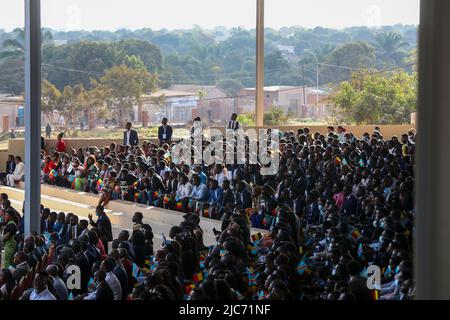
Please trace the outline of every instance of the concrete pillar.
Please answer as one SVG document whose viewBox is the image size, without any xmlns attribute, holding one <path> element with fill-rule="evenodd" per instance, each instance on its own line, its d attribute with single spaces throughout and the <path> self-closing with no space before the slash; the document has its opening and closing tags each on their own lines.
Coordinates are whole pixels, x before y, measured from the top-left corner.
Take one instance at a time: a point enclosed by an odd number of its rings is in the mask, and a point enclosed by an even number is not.
<svg viewBox="0 0 450 320">
<path fill-rule="evenodd" d="M 257 0 L 257 22 L 256 33 L 257 31 L 256 40 L 256 93 L 255 115 L 256 117 L 256 126 L 262 126 L 264 121 L 264 59 L 264 0 Z"/>
<path fill-rule="evenodd" d="M 450 118 L 450 18 L 450 1 L 434 0 L 421 1 L 420 43 L 419 58 L 419 95 L 417 165 L 416 198 L 417 214 L 415 224 L 416 228 L 415 237 L 415 271 L 417 295 L 417 299 L 450 300 L 450 256 L 448 246 L 450 242 L 450 207 L 449 194 L 450 168 L 449 164 L 450 154 L 450 132 L 449 128 Z"/>
<path fill-rule="evenodd" d="M 25 0 L 25 88 L 25 163 L 25 193 L 24 216 L 24 230 L 26 235 L 36 232 L 40 233 L 40 218 L 41 184 L 40 173 L 41 161 L 40 157 L 41 151 L 41 0 Z"/>
<path fill-rule="evenodd" d="M 139 103 L 138 108 L 138 116 L 137 123 L 139 123 L 143 122 L 143 110 L 142 105 L 143 104 Z"/>
<path fill-rule="evenodd" d="M 143 110 L 141 113 L 142 123 L 143 127 L 146 128 L 148 127 L 149 117 L 148 111 L 147 110 Z"/>
<path fill-rule="evenodd" d="M 88 116 L 88 122 L 89 130 L 92 130 L 96 128 L 96 116 L 95 112 L 91 111 L 89 111 Z"/>
<path fill-rule="evenodd" d="M 3 133 L 5 133 L 9 131 L 9 116 L 7 115 L 3 115 Z"/>
</svg>

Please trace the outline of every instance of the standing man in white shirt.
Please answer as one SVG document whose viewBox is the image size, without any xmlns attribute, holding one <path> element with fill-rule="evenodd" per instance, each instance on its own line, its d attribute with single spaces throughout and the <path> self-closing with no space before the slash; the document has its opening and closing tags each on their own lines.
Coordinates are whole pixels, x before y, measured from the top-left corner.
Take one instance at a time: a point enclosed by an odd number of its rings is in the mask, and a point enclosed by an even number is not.
<svg viewBox="0 0 450 320">
<path fill-rule="evenodd" d="M 231 119 L 228 123 L 227 128 L 227 130 L 236 131 L 239 129 L 240 129 L 240 124 L 237 120 L 238 115 L 235 113 L 233 113 L 231 117 Z"/>
<path fill-rule="evenodd" d="M 139 142 L 138 134 L 137 131 L 134 130 L 133 131 L 131 122 L 128 122 L 126 125 L 126 130 L 124 133 L 124 137 L 123 142 L 124 146 L 128 146 L 128 145 L 133 147 L 138 146 Z"/>
</svg>

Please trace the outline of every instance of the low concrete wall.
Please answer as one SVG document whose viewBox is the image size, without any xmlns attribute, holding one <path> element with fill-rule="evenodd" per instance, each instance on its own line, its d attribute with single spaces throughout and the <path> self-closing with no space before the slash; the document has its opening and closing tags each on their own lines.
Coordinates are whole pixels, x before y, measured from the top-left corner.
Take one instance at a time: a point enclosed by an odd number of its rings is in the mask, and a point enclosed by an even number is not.
<svg viewBox="0 0 450 320">
<path fill-rule="evenodd" d="M 328 126 L 312 126 L 305 124 L 306 125 L 294 126 L 252 126 L 244 127 L 244 130 L 253 129 L 257 130 L 262 129 L 278 129 L 281 131 L 292 131 L 296 132 L 298 129 L 308 127 L 312 133 L 318 132 L 322 134 L 327 134 L 327 130 Z M 396 135 L 399 136 L 403 134 L 408 132 L 411 128 L 415 127 L 411 125 L 380 125 L 381 133 L 387 140 Z M 345 126 L 348 132 L 353 133 L 357 138 L 362 137 L 363 134 L 367 132 L 372 134 L 376 125 L 369 125 L 367 126 Z M 210 127 L 210 129 L 215 129 L 220 130 L 225 135 L 225 128 L 221 127 Z M 337 126 L 334 127 L 337 129 Z"/>
<path fill-rule="evenodd" d="M 106 211 L 117 232 L 123 229 L 131 230 L 132 226 L 132 217 L 134 213 L 138 211 L 143 213 L 144 217 L 144 222 L 151 225 L 157 242 L 162 240 L 162 234 L 168 235 L 171 227 L 179 225 L 183 220 L 183 213 L 122 201 L 111 201 L 107 206 Z M 41 185 L 41 201 L 43 205 L 52 209 L 58 212 L 71 212 L 78 215 L 81 219 L 87 219 L 89 214 L 94 214 L 98 199 L 96 195 L 51 186 Z M 201 217 L 200 225 L 204 232 L 204 241 L 205 245 L 211 245 L 216 243 L 215 237 L 213 229 L 221 230 L 222 222 Z M 7 193 L 10 198 L 20 203 L 24 201 L 24 191 L 20 189 L 0 186 L 0 193 Z M 257 229 L 252 229 L 252 235 L 260 232 L 263 234 L 268 231 Z M 21 207 L 16 208 L 20 211 Z"/>
<path fill-rule="evenodd" d="M 69 138 L 65 140 L 67 149 L 76 148 L 82 148 L 92 146 L 96 146 L 101 147 L 108 146 L 113 142 L 119 144 L 123 143 L 122 139 L 109 139 L 87 138 Z M 18 155 L 24 158 L 24 139 L 13 139 L 9 141 L 8 150 L 0 150 L 0 172 L 3 170 L 8 154 Z M 300 128 L 309 127 L 312 133 L 318 132 L 322 134 L 327 134 L 327 126 L 309 126 L 305 124 L 301 126 L 280 126 L 246 127 L 243 129 L 254 129 L 258 130 L 264 128 L 278 129 L 282 131 L 296 131 Z M 415 127 L 411 125 L 383 125 L 379 126 L 384 137 L 388 139 L 395 135 L 400 136 Z M 369 126 L 346 126 L 346 129 L 357 137 L 361 137 L 366 132 L 372 133 L 374 129 L 375 125 L 371 125 Z M 46 139 L 46 145 L 49 150 L 55 148 L 57 140 L 55 139 Z M 225 134 L 225 127 L 211 127 L 204 132 L 209 133 L 209 129 L 216 129 Z M 146 139 L 150 141 L 157 144 L 157 139 Z"/>
<path fill-rule="evenodd" d="M 64 140 L 66 144 L 67 151 L 73 148 L 75 149 L 89 147 L 94 146 L 103 147 L 108 146 L 112 143 L 120 144 L 124 143 L 122 139 L 109 139 L 87 138 L 77 138 L 75 139 L 69 138 Z M 8 156 L 10 154 L 17 156 L 21 156 L 24 160 L 25 140 L 23 139 L 10 139 L 8 145 L 8 150 L 0 150 L 0 172 L 2 171 Z M 46 144 L 47 150 L 51 150 L 55 148 L 57 141 L 56 139 L 46 139 Z M 157 144 L 157 139 L 148 139 L 146 140 Z"/>
</svg>

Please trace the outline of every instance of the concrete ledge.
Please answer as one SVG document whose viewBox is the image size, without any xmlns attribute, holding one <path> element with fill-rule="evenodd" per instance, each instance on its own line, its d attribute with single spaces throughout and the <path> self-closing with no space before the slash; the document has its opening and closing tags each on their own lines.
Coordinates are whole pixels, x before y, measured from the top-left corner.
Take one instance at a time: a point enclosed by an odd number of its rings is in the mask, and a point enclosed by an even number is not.
<svg viewBox="0 0 450 320">
<path fill-rule="evenodd" d="M 132 227 L 132 217 L 135 212 L 139 211 L 143 213 L 144 217 L 144 222 L 152 226 L 155 238 L 162 240 L 162 232 L 167 236 L 171 227 L 179 225 L 182 221 L 183 213 L 163 209 L 119 200 L 115 200 L 110 202 L 106 207 L 106 211 L 114 227 L 118 229 L 125 229 L 130 230 Z M 98 199 L 96 195 L 66 189 L 47 185 L 41 185 L 41 203 L 55 211 L 71 212 L 77 214 L 82 218 L 87 219 L 89 213 L 94 214 Z M 215 236 L 213 232 L 213 228 L 221 230 L 221 221 L 214 220 L 201 217 L 200 225 L 204 232 L 204 241 L 205 245 L 211 245 L 216 243 Z M 7 193 L 12 200 L 24 202 L 24 192 L 22 189 L 0 186 L 0 193 Z M 266 230 L 257 229 L 253 228 L 250 233 L 254 234 L 260 232 L 264 234 Z"/>
</svg>

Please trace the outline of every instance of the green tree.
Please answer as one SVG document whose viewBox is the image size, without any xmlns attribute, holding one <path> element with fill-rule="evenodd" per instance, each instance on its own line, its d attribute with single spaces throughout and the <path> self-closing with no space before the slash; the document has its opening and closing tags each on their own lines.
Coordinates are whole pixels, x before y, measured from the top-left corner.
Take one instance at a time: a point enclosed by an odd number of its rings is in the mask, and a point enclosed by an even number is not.
<svg viewBox="0 0 450 320">
<path fill-rule="evenodd" d="M 265 112 L 264 117 L 264 125 L 284 125 L 288 122 L 288 117 L 282 109 L 278 107 L 274 106 L 272 106 L 269 111 Z"/>
<path fill-rule="evenodd" d="M 403 71 L 399 71 L 388 74 L 373 73 L 361 71 L 353 74 L 352 80 L 341 83 L 335 90 L 330 99 L 335 103 L 337 119 L 344 122 L 362 124 L 398 124 L 409 123 L 411 113 L 416 111 L 417 107 L 417 74 L 409 74 Z"/>
<path fill-rule="evenodd" d="M 340 66 L 338 67 L 328 67 L 325 69 L 322 68 L 322 82 L 332 82 L 347 79 L 351 77 L 351 71 L 344 68 L 352 68 L 356 69 L 361 68 L 370 68 L 374 66 L 375 62 L 375 49 L 367 43 L 358 41 L 345 44 L 338 47 L 332 52 L 326 62 L 331 65 Z"/>
<path fill-rule="evenodd" d="M 87 97 L 87 94 L 82 84 L 73 87 L 67 86 L 61 91 L 48 81 L 44 80 L 42 84 L 42 111 L 51 123 L 60 131 L 70 135 L 72 134 L 71 128 L 71 124 L 78 119 L 79 115 L 89 108 Z M 61 119 L 63 123 L 62 127 L 60 127 Z"/>
<path fill-rule="evenodd" d="M 163 68 L 163 58 L 161 50 L 159 47 L 149 42 L 140 40 L 132 39 L 127 40 L 123 40 L 116 43 L 117 50 L 122 53 L 122 55 L 132 56 L 136 56 L 140 58 L 146 67 L 148 71 L 153 73 L 156 72 L 160 73 Z"/>
<path fill-rule="evenodd" d="M 23 28 L 17 28 L 12 31 L 13 37 L 8 39 L 4 40 L 2 44 L 2 49 L 0 52 L 0 59 L 15 58 L 24 58 L 25 46 L 25 32 Z M 52 42 L 53 38 L 52 33 L 48 30 L 44 30 L 41 37 L 42 45 L 44 46 L 48 45 Z"/>
<path fill-rule="evenodd" d="M 97 85 L 97 90 L 103 90 L 108 99 L 107 103 L 111 106 L 115 118 L 119 120 L 119 124 L 123 125 L 127 121 L 131 120 L 131 114 L 133 110 L 133 106 L 138 105 L 142 102 L 142 96 L 145 94 L 150 94 L 155 91 L 158 85 L 158 79 L 156 74 L 150 74 L 145 67 L 133 68 L 123 64 L 122 65 L 116 66 L 106 71 L 105 75 L 101 78 Z"/>
<path fill-rule="evenodd" d="M 247 126 L 254 126 L 255 124 L 255 114 L 253 113 L 243 113 L 238 115 L 237 121 L 239 121 L 242 125 Z"/>
</svg>

